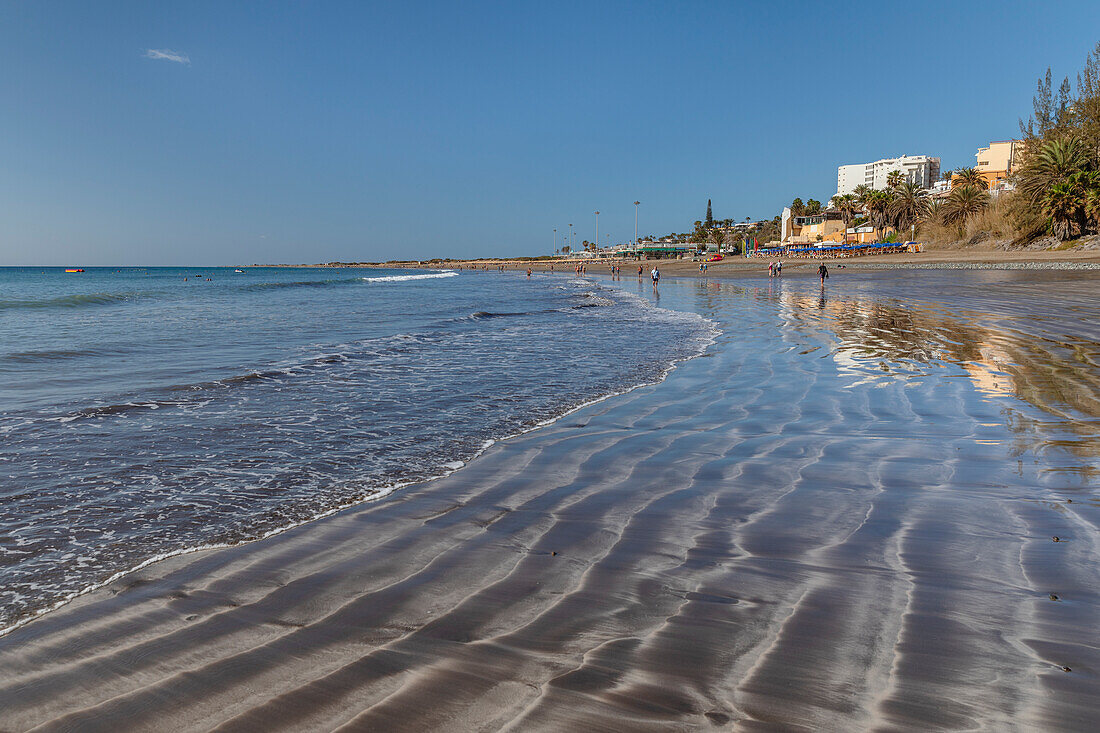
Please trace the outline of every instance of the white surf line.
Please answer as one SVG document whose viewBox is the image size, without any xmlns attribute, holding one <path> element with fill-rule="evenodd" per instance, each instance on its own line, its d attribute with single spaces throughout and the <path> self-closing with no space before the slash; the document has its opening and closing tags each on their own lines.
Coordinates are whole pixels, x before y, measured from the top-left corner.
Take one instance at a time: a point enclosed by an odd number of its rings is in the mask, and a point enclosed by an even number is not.
<svg viewBox="0 0 1100 733">
<path fill-rule="evenodd" d="M 374 277 L 362 277 L 361 280 L 367 282 L 393 282 L 428 279 L 456 277 L 460 274 L 455 271 L 443 271 L 434 273 L 409 275 L 384 276 Z"/>
<path fill-rule="evenodd" d="M 79 598 L 160 561 L 202 551 L 224 549 L 260 541 L 332 515 L 350 508 L 378 500 L 408 486 L 434 481 L 446 477 L 467 466 L 497 443 L 509 440 L 550 425 L 578 411 L 616 397 L 624 395 L 641 388 L 663 383 L 679 364 L 702 356 L 716 340 L 721 331 L 717 323 L 700 315 L 650 305 L 656 309 L 674 313 L 698 316 L 705 323 L 709 323 L 708 338 L 701 344 L 697 353 L 671 361 L 655 380 L 642 383 L 583 402 L 554 417 L 548 418 L 518 432 L 499 438 L 488 438 L 471 457 L 460 465 L 430 477 L 380 486 L 373 495 L 358 498 L 324 511 L 308 519 L 270 530 L 254 538 L 231 543 L 217 543 L 185 548 L 155 555 L 128 569 L 116 572 L 106 579 L 70 593 L 59 600 L 0 630 L 1 637 Z M 424 275 L 400 276 L 372 279 L 378 281 L 458 276 L 458 272 L 449 271 Z M 444 465 L 452 466 L 460 462 L 454 461 Z M 647 303 L 644 298 L 633 296 Z M 620 290 L 625 295 L 633 295 Z"/>
</svg>

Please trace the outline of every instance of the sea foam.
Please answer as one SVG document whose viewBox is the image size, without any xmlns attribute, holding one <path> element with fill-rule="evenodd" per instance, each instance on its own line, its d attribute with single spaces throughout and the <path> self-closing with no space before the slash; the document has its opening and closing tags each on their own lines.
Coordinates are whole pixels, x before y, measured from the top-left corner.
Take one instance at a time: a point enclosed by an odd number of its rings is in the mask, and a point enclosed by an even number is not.
<svg viewBox="0 0 1100 733">
<path fill-rule="evenodd" d="M 454 277 L 459 273 L 452 271 L 444 271 L 435 273 L 407 275 L 386 276 L 374 277 L 366 277 L 360 278 L 366 282 L 391 282 Z"/>
</svg>

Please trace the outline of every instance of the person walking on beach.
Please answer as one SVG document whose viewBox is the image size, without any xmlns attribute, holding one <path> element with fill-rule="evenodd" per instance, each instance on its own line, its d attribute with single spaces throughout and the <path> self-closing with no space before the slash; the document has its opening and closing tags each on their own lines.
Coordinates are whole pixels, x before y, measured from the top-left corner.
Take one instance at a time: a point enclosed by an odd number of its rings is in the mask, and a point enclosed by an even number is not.
<svg viewBox="0 0 1100 733">
<path fill-rule="evenodd" d="M 818 269 L 818 273 L 820 278 L 821 286 L 824 287 L 825 281 L 829 276 L 828 270 L 825 264 L 823 262 Z"/>
<path fill-rule="evenodd" d="M 782 273 L 782 261 L 778 261 L 776 265 L 776 275 L 777 277 L 781 277 Z"/>
<path fill-rule="evenodd" d="M 651 272 L 652 281 L 655 286 L 658 284 L 660 278 L 660 274 L 656 264 Z"/>
<path fill-rule="evenodd" d="M 643 274 L 643 266 L 639 264 L 638 269 L 638 277 L 641 278 Z"/>
<path fill-rule="evenodd" d="M 529 266 L 529 268 L 527 268 L 526 275 L 529 280 L 532 274 L 532 270 Z"/>
</svg>

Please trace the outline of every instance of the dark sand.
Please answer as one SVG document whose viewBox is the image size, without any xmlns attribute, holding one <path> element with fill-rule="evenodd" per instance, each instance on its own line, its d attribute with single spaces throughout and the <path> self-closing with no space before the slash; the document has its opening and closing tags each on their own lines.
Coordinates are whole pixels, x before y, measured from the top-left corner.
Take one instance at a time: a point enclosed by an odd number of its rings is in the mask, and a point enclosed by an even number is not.
<svg viewBox="0 0 1100 733">
<path fill-rule="evenodd" d="M 1095 730 L 1100 716 L 1100 419 L 1100 278 L 1085 275 L 1008 273 L 855 273 L 831 279 L 825 299 L 810 276 L 765 283 L 684 279 L 661 284 L 661 305 L 699 312 L 720 322 L 723 332 L 706 356 L 680 365 L 666 381 L 583 409 L 547 427 L 499 444 L 460 472 L 265 540 L 157 563 L 0 638 L 0 730 L 516 730 Z M 624 287 L 652 297 L 652 287 L 626 277 Z"/>
</svg>

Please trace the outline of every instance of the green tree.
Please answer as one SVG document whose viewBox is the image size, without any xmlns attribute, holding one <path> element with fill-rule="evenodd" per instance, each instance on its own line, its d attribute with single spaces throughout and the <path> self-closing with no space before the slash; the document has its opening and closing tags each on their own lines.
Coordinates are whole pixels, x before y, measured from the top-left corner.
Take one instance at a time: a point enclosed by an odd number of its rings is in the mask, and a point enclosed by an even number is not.
<svg viewBox="0 0 1100 733">
<path fill-rule="evenodd" d="M 963 167 L 954 171 L 952 178 L 953 185 L 970 186 L 984 190 L 988 188 L 988 182 L 974 167 Z"/>
<path fill-rule="evenodd" d="M 726 240 L 726 233 L 720 229 L 716 228 L 709 231 L 707 241 L 715 244 L 719 250 L 721 249 Z"/>
<path fill-rule="evenodd" d="M 897 189 L 905 179 L 905 175 L 903 171 L 897 170 L 888 172 L 887 177 L 887 185 L 889 189 Z"/>
<path fill-rule="evenodd" d="M 809 199 L 805 205 L 805 215 L 812 215 L 821 213 L 822 209 L 822 205 L 821 202 L 814 199 Z"/>
<path fill-rule="evenodd" d="M 1093 51 L 1087 55 L 1084 68 L 1077 76 L 1077 97 L 1073 106 L 1076 130 L 1091 158 L 1093 169 L 1100 169 L 1100 43 L 1099 41 Z"/>
<path fill-rule="evenodd" d="M 962 227 L 968 218 L 985 210 L 991 202 L 987 191 L 970 186 L 961 186 L 953 188 L 944 206 L 942 218 L 945 224 Z"/>
<path fill-rule="evenodd" d="M 889 216 L 897 232 L 910 228 L 923 218 L 927 210 L 927 193 L 918 185 L 910 181 L 906 181 L 894 189 L 889 206 Z"/>
<path fill-rule="evenodd" d="M 1097 198 L 1100 194 L 1100 172 L 1094 171 L 1080 171 L 1069 176 L 1066 183 L 1076 198 L 1078 205 L 1075 215 L 1072 230 L 1078 233 L 1083 234 L 1097 231 L 1095 224 L 1097 210 L 1096 206 Z M 1052 228 L 1054 223 L 1052 215 Z"/>
<path fill-rule="evenodd" d="M 1054 185 L 1066 182 L 1072 174 L 1086 169 L 1090 163 L 1088 154 L 1084 146 L 1078 138 L 1068 137 L 1035 142 L 1029 145 L 1023 164 L 1015 176 L 1018 190 L 1034 203 L 1039 203 L 1045 198 L 1046 194 Z"/>
<path fill-rule="evenodd" d="M 694 229 L 688 241 L 690 241 L 698 243 L 707 241 L 707 230 L 704 226 L 702 221 L 698 220 L 694 222 Z"/>
<path fill-rule="evenodd" d="M 708 199 L 706 215 L 705 222 L 705 228 L 709 229 L 713 228 L 714 224 L 714 218 L 713 220 L 711 201 L 712 200 Z"/>
<path fill-rule="evenodd" d="M 1100 187 L 1095 187 L 1085 192 L 1083 208 L 1088 227 L 1094 232 L 1100 230 Z"/>
<path fill-rule="evenodd" d="M 871 223 L 875 230 L 877 240 L 890 224 L 890 209 L 892 198 L 890 192 L 873 190 L 867 195 L 866 210 Z"/>
<path fill-rule="evenodd" d="M 1033 98 L 1033 114 L 1027 123 L 1020 121 L 1021 133 L 1027 141 L 1046 138 L 1055 128 L 1058 116 L 1055 98 L 1052 88 L 1052 79 L 1051 70 L 1048 66 L 1045 77 L 1038 80 L 1036 92 Z"/>
<path fill-rule="evenodd" d="M 1062 242 L 1072 238 L 1078 231 L 1078 222 L 1085 203 L 1079 188 L 1068 181 L 1054 184 L 1045 194 L 1042 201 L 1042 209 L 1044 214 L 1050 218 L 1054 236 Z"/>
<path fill-rule="evenodd" d="M 789 208 L 791 209 L 792 216 L 798 217 L 799 216 L 803 216 L 805 212 L 805 205 L 801 199 L 796 197 L 792 202 Z"/>
<path fill-rule="evenodd" d="M 860 206 L 856 196 L 849 194 L 844 194 L 833 197 L 832 204 L 841 214 L 845 231 L 843 241 L 847 240 L 847 230 L 850 226 L 851 221 L 860 210 Z"/>
<path fill-rule="evenodd" d="M 928 198 L 926 201 L 925 211 L 923 220 L 934 223 L 943 223 L 943 215 L 945 211 L 945 204 L 943 198 Z"/>
<path fill-rule="evenodd" d="M 868 212 L 868 206 L 870 198 L 873 193 L 873 189 L 864 184 L 856 185 L 852 195 L 855 196 L 857 204 L 862 212 Z"/>
</svg>

